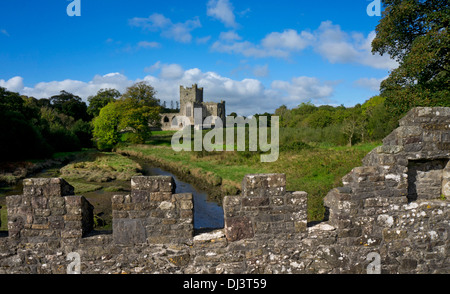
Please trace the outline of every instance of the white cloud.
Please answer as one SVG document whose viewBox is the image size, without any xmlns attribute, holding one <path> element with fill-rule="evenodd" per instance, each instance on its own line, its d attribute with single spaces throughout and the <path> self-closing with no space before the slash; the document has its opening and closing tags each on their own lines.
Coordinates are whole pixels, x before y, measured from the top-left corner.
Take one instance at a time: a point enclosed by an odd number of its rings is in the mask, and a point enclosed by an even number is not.
<svg viewBox="0 0 450 294">
<path fill-rule="evenodd" d="M 211 38 L 211 36 L 207 36 L 203 37 L 200 37 L 196 38 L 196 43 L 199 44 L 206 44 Z"/>
<path fill-rule="evenodd" d="M 129 24 L 132 26 L 138 27 L 152 31 L 161 31 L 161 36 L 170 39 L 172 39 L 178 42 L 187 43 L 191 42 L 192 38 L 191 31 L 202 26 L 198 17 L 193 18 L 195 19 L 185 21 L 184 23 L 174 23 L 168 18 L 161 14 L 155 13 L 146 18 L 140 18 L 136 17 L 129 20 Z"/>
<path fill-rule="evenodd" d="M 288 58 L 292 52 L 303 50 L 313 42 L 314 37 L 311 33 L 304 31 L 299 33 L 295 30 L 290 29 L 282 32 L 273 32 L 269 34 L 257 45 L 247 41 L 239 41 L 243 39 L 233 31 L 226 32 L 222 32 L 219 37 L 219 40 L 214 43 L 211 48 L 214 51 L 226 53 L 234 53 L 241 54 L 247 57 L 263 58 L 267 57 Z"/>
<path fill-rule="evenodd" d="M 0 33 L 8 37 L 10 36 L 8 32 L 4 29 L 2 29 L 1 28 Z"/>
<path fill-rule="evenodd" d="M 355 81 L 354 84 L 355 86 L 364 88 L 368 89 L 372 91 L 379 91 L 381 82 L 387 78 L 388 77 L 383 77 L 385 78 L 376 79 L 378 78 L 362 78 Z"/>
<path fill-rule="evenodd" d="M 253 70 L 253 74 L 257 77 L 267 77 L 269 74 L 269 69 L 267 64 L 262 66 L 260 65 L 255 66 Z"/>
<path fill-rule="evenodd" d="M 182 67 L 180 65 L 176 64 L 171 64 L 167 65 L 162 65 L 160 73 L 160 78 L 169 80 L 178 79 L 182 77 L 184 73 L 184 71 Z"/>
<path fill-rule="evenodd" d="M 124 94 L 126 88 L 137 82 L 146 81 L 157 90 L 157 98 L 163 101 L 179 101 L 179 85 L 190 86 L 195 83 L 204 88 L 204 100 L 214 102 L 226 101 L 227 113 L 235 112 L 247 116 L 257 113 L 272 112 L 282 104 L 293 108 L 302 102 L 312 100 L 325 100 L 333 94 L 333 86 L 327 82 L 322 82 L 316 78 L 306 77 L 300 77 L 294 78 L 290 81 L 274 81 L 269 89 L 258 79 L 246 79 L 238 80 L 223 76 L 215 72 L 210 71 L 204 72 L 197 68 L 184 70 L 179 64 L 165 64 L 158 62 L 148 68 L 152 73 L 141 79 L 131 80 L 121 73 L 111 73 L 103 75 L 97 75 L 90 81 L 67 80 L 59 81 L 42 82 L 30 87 L 24 87 L 22 77 L 15 77 L 7 81 L 0 80 L 0 86 L 6 86 L 9 90 L 18 92 L 25 95 L 40 98 L 48 98 L 59 93 L 63 90 L 80 96 L 85 102 L 90 95 L 95 95 L 101 88 L 114 88 Z M 262 66 L 259 70 L 263 73 L 267 70 L 267 66 Z"/>
<path fill-rule="evenodd" d="M 105 75 L 96 75 L 91 81 L 87 82 L 69 79 L 61 81 L 41 82 L 31 87 L 24 87 L 22 82 L 21 88 L 17 87 L 13 90 L 23 95 L 32 96 L 36 98 L 48 98 L 59 93 L 63 90 L 74 94 L 81 97 L 85 101 L 87 101 L 87 96 L 94 95 L 102 88 L 113 88 L 123 93 L 126 89 L 128 87 L 135 83 L 122 74 L 118 73 L 110 73 Z"/>
<path fill-rule="evenodd" d="M 242 38 L 242 37 L 238 35 L 235 31 L 229 31 L 227 32 L 221 32 L 219 36 L 219 39 L 223 41 L 230 41 L 241 40 Z"/>
<path fill-rule="evenodd" d="M 6 88 L 8 90 L 14 92 L 19 92 L 24 86 L 22 77 L 16 76 L 6 81 L 2 79 L 0 79 L 0 87 Z"/>
<path fill-rule="evenodd" d="M 225 26 L 233 28 L 237 28 L 238 24 L 236 23 L 235 16 L 233 11 L 234 9 L 233 5 L 228 1 L 230 0 L 210 0 L 207 4 L 207 15 L 215 18 L 225 24 Z"/>
<path fill-rule="evenodd" d="M 161 44 L 157 42 L 150 42 L 146 41 L 142 41 L 138 43 L 138 48 L 160 48 L 161 46 Z"/>
<path fill-rule="evenodd" d="M 218 40 L 212 44 L 211 50 L 218 52 L 233 54 L 240 54 L 246 57 L 263 58 L 269 57 L 282 58 L 286 58 L 309 47 L 313 48 L 315 52 L 327 59 L 330 63 L 355 64 L 359 64 L 378 69 L 386 69 L 391 70 L 397 67 L 398 63 L 387 55 L 372 54 L 371 49 L 371 44 L 376 35 L 374 31 L 365 36 L 360 33 L 349 33 L 342 31 L 339 25 L 335 25 L 330 21 L 323 21 L 317 30 L 310 32 L 306 30 L 298 32 L 292 29 L 287 29 L 282 32 L 272 32 L 268 34 L 257 44 L 245 40 L 233 31 L 225 32 L 221 33 Z"/>
<path fill-rule="evenodd" d="M 316 35 L 317 41 L 314 46 L 315 50 L 324 57 L 331 63 L 351 63 L 364 65 L 379 69 L 393 69 L 397 67 L 398 63 L 387 55 L 381 56 L 378 54 L 372 54 L 371 49 L 371 44 L 377 33 L 371 32 L 366 38 L 360 33 L 349 34 L 341 30 L 340 25 L 335 25 L 330 21 L 324 21 L 314 33 Z"/>
<path fill-rule="evenodd" d="M 322 101 L 326 101 L 334 93 L 333 83 L 329 82 L 323 83 L 319 79 L 312 77 L 300 76 L 302 77 L 294 77 L 290 82 L 284 81 L 273 81 L 271 85 L 272 89 L 281 91 L 286 93 L 287 95 L 284 100 L 290 102 L 289 104 L 296 106 L 302 102 L 311 101 L 315 102 Z"/>
<path fill-rule="evenodd" d="M 314 39 L 314 37 L 310 32 L 303 31 L 299 34 L 296 30 L 290 29 L 281 33 L 275 32 L 268 34 L 261 42 L 264 47 L 269 48 L 276 48 L 284 50 L 288 50 L 297 51 L 302 50 L 309 46 Z"/>
</svg>

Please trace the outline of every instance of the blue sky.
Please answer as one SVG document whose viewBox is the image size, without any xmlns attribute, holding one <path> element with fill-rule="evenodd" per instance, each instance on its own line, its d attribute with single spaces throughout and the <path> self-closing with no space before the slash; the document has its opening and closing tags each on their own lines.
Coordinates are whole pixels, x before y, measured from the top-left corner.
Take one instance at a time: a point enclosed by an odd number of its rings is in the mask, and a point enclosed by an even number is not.
<svg viewBox="0 0 450 294">
<path fill-rule="evenodd" d="M 38 98 L 46 98 L 65 90 L 78 95 L 85 100 L 102 88 L 115 88 L 122 92 L 133 83 L 144 80 L 156 88 L 159 99 L 169 101 L 179 99 L 179 85 L 191 86 L 194 82 L 205 88 L 205 101 L 227 101 L 227 114 L 233 111 L 243 115 L 273 111 L 282 104 L 291 108 L 308 101 L 318 105 L 326 104 L 352 106 L 378 94 L 378 85 L 397 64 L 387 56 L 373 56 L 370 51 L 370 44 L 380 17 L 367 15 L 366 9 L 371 1 L 363 0 L 329 1 L 280 0 L 276 1 L 200 0 L 183 1 L 173 0 L 160 1 L 114 0 L 81 0 L 81 16 L 68 16 L 66 8 L 73 1 L 65 0 L 30 1 L 26 0 L 0 1 L 0 87 Z"/>
</svg>

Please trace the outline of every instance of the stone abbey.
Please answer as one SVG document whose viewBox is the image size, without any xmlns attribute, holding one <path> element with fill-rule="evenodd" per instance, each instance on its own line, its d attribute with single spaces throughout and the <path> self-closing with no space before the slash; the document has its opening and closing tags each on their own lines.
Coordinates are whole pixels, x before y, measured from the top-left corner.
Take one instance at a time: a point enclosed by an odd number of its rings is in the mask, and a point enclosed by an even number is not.
<svg viewBox="0 0 450 294">
<path fill-rule="evenodd" d="M 191 88 L 182 86 L 180 86 L 180 113 L 161 113 L 161 130 L 181 130 L 187 123 L 183 121 L 177 121 L 176 117 L 186 117 L 190 120 L 190 124 L 193 125 L 199 123 L 194 120 L 194 109 L 202 109 L 202 123 L 206 117 L 211 116 L 220 118 L 224 123 L 226 114 L 225 105 L 225 101 L 221 101 L 220 103 L 210 102 L 203 102 L 203 94 L 204 88 L 200 87 L 195 83 Z M 211 125 L 215 125 L 213 121 Z"/>
</svg>

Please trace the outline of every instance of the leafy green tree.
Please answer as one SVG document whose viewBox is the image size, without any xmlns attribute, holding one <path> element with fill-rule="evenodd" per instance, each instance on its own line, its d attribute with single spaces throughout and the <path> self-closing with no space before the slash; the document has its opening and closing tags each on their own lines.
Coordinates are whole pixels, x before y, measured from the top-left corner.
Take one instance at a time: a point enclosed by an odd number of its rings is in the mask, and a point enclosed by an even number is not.
<svg viewBox="0 0 450 294">
<path fill-rule="evenodd" d="M 97 147 L 101 150 L 112 149 L 115 145 L 123 140 L 134 143 L 142 143 L 147 139 L 150 134 L 150 126 L 158 126 L 160 122 L 160 113 L 162 108 L 159 105 L 159 100 L 154 97 L 156 93 L 155 89 L 144 82 L 140 82 L 128 88 L 119 100 L 110 103 L 100 110 L 99 114 L 93 121 L 94 128 L 93 133 Z"/>
<path fill-rule="evenodd" d="M 449 34 L 450 14 L 450 5 L 448 0 L 382 0 L 385 7 L 382 18 L 376 29 L 376 36 L 372 43 L 372 51 L 382 55 L 387 53 L 399 62 L 399 67 L 393 70 L 388 78 L 381 83 L 381 93 L 386 99 L 386 106 L 398 116 L 402 115 L 413 107 L 420 106 L 450 106 L 450 38 Z"/>
<path fill-rule="evenodd" d="M 320 109 L 312 113 L 305 119 L 307 123 L 307 125 L 313 128 L 324 128 L 331 124 L 332 122 L 332 116 L 331 111 L 324 109 L 320 108 Z"/>
<path fill-rule="evenodd" d="M 108 103 L 113 102 L 121 96 L 121 93 L 115 89 L 100 89 L 95 96 L 89 96 L 88 99 L 89 105 L 87 109 L 87 113 L 91 116 L 96 118 L 99 114 L 101 109 L 107 105 Z"/>
<path fill-rule="evenodd" d="M 155 97 L 157 92 L 153 87 L 143 80 L 142 82 L 135 83 L 135 84 L 127 88 L 126 92 L 122 96 L 121 100 L 131 99 L 142 105 L 145 105 L 151 107 L 159 107 L 160 100 Z"/>
<path fill-rule="evenodd" d="M 51 147 L 46 143 L 40 131 L 38 123 L 40 123 L 38 110 L 27 104 L 27 101 L 17 93 L 8 91 L 4 88 L 0 87 L 0 161 L 7 160 L 29 159 L 48 156 L 52 151 Z"/>
<path fill-rule="evenodd" d="M 120 114 L 121 114 L 118 102 L 112 102 L 107 105 L 101 109 L 99 114 L 93 121 L 94 130 L 93 131 L 94 140 L 96 141 L 97 148 L 101 150 L 106 150 L 111 149 L 119 142 L 120 136 L 119 132 Z"/>
<path fill-rule="evenodd" d="M 55 95 L 50 98 L 50 102 L 53 108 L 55 108 L 59 112 L 68 116 L 73 117 L 75 121 L 81 119 L 85 121 L 89 121 L 90 117 L 87 113 L 87 106 L 85 102 L 83 102 L 81 98 L 71 93 L 69 93 L 63 90 L 57 95 Z"/>
</svg>

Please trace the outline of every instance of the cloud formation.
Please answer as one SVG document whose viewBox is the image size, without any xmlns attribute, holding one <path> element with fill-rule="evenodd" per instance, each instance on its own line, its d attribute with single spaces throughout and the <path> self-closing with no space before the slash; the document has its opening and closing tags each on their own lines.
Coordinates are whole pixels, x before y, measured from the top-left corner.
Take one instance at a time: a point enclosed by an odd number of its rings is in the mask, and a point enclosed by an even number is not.
<svg viewBox="0 0 450 294">
<path fill-rule="evenodd" d="M 235 112 L 247 116 L 257 113 L 272 112 L 278 107 L 283 104 L 289 107 L 294 107 L 305 101 L 325 101 L 330 98 L 333 93 L 333 84 L 313 77 L 296 77 L 289 81 L 274 81 L 268 89 L 259 79 L 248 79 L 236 80 L 211 71 L 203 71 L 197 68 L 183 69 L 179 64 L 163 64 L 158 62 L 146 69 L 150 73 L 141 79 L 131 80 L 121 73 L 111 73 L 103 75 L 96 75 L 92 80 L 87 82 L 69 79 L 61 81 L 40 82 L 32 87 L 25 87 L 21 77 L 15 77 L 8 80 L 0 80 L 0 86 L 5 87 L 9 90 L 37 98 L 47 98 L 57 94 L 62 90 L 78 95 L 85 101 L 91 95 L 95 95 L 100 89 L 111 88 L 117 89 L 121 93 L 125 92 L 126 88 L 137 82 L 146 81 L 156 89 L 158 99 L 169 102 L 179 100 L 179 85 L 188 86 L 195 84 L 205 88 L 205 101 L 218 102 L 222 100 L 226 101 L 227 113 Z M 267 69 L 266 65 L 259 68 L 263 75 Z"/>
<path fill-rule="evenodd" d="M 235 15 L 233 11 L 234 9 L 233 5 L 231 4 L 229 0 L 210 0 L 207 4 L 207 15 L 219 20 L 220 21 L 225 24 L 226 27 L 236 28 L 240 25 L 236 24 Z"/>
<path fill-rule="evenodd" d="M 139 42 L 137 46 L 139 47 L 137 48 L 160 48 L 161 46 L 161 44 L 157 42 L 142 41 L 140 42 Z"/>
<path fill-rule="evenodd" d="M 330 21 L 324 21 L 314 33 L 317 41 L 314 46 L 314 50 L 329 61 L 331 63 L 348 63 L 359 64 L 379 69 L 394 69 L 399 65 L 395 60 L 391 59 L 389 55 L 380 56 L 379 54 L 372 54 L 371 49 L 371 44 L 376 35 L 377 34 L 373 31 L 366 37 L 360 33 L 356 33 L 350 34 L 342 31 L 339 25 L 335 25 Z"/>
<path fill-rule="evenodd" d="M 224 32 L 220 34 L 219 40 L 214 43 L 211 47 L 212 50 L 218 52 L 234 54 L 241 54 L 247 57 L 263 58 L 268 57 L 287 58 L 294 52 L 302 50 L 309 46 L 314 39 L 313 35 L 305 31 L 299 33 L 295 30 L 290 29 L 282 32 L 273 32 L 267 35 L 258 45 L 247 41 L 241 41 L 243 38 L 233 31 L 229 32 Z"/>
<path fill-rule="evenodd" d="M 191 31 L 202 26 L 198 17 L 188 20 L 183 23 L 174 23 L 168 18 L 163 15 L 158 13 L 155 13 L 146 18 L 140 18 L 136 17 L 129 20 L 129 24 L 135 27 L 139 27 L 143 29 L 153 31 L 157 31 L 161 32 L 161 36 L 165 38 L 172 39 L 178 42 L 185 43 L 190 43 L 192 39 Z"/>
<path fill-rule="evenodd" d="M 2 87 L 8 89 L 9 91 L 18 92 L 23 89 L 24 85 L 23 82 L 23 78 L 19 76 L 17 76 L 5 81 L 7 80 L 0 79 L 0 87 Z"/>
<path fill-rule="evenodd" d="M 387 75 L 386 77 L 380 78 L 379 79 L 375 78 L 361 78 L 357 80 L 354 82 L 354 86 L 368 89 L 372 91 L 379 91 L 381 82 L 387 78 Z"/>
<path fill-rule="evenodd" d="M 211 50 L 218 52 L 233 54 L 240 54 L 246 57 L 261 58 L 273 57 L 278 58 L 288 58 L 294 54 L 302 51 L 308 48 L 312 48 L 317 53 L 333 64 L 337 63 L 346 64 L 358 64 L 378 69 L 386 69 L 391 70 L 397 67 L 398 63 L 387 55 L 372 54 L 371 49 L 371 44 L 377 33 L 373 31 L 366 36 L 360 33 L 354 33 L 350 34 L 341 30 L 340 25 L 335 25 L 330 21 L 323 21 L 317 30 L 311 32 L 307 30 L 299 31 L 292 29 L 287 29 L 282 32 L 272 32 L 268 34 L 257 44 L 245 40 L 234 31 L 226 32 L 221 33 L 218 40 L 212 44 Z"/>
</svg>

